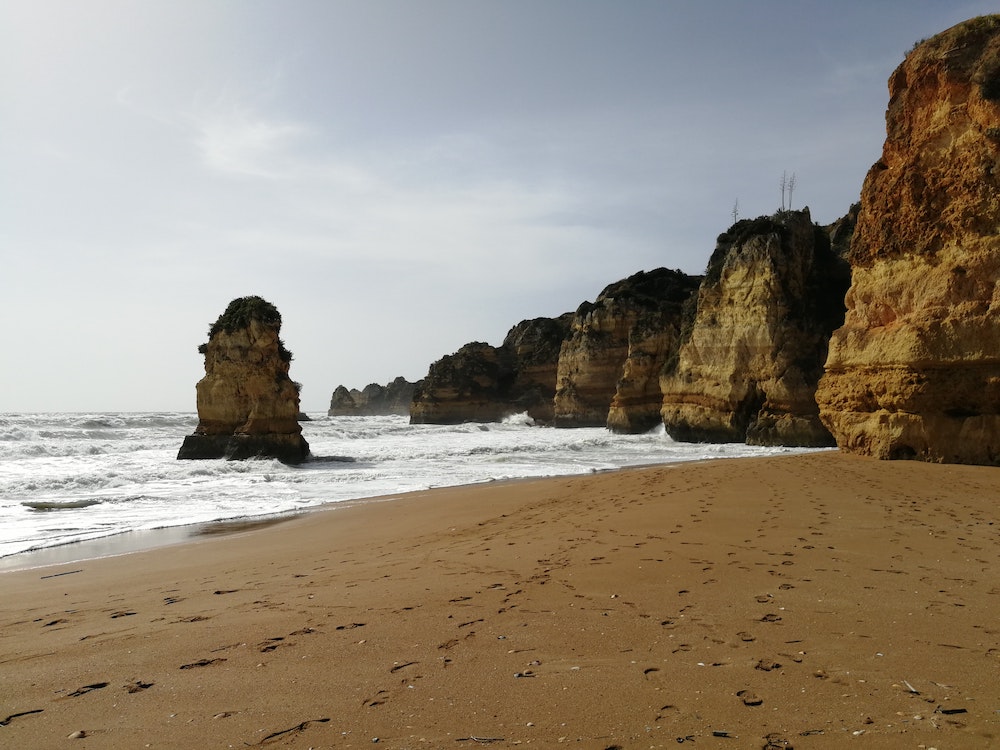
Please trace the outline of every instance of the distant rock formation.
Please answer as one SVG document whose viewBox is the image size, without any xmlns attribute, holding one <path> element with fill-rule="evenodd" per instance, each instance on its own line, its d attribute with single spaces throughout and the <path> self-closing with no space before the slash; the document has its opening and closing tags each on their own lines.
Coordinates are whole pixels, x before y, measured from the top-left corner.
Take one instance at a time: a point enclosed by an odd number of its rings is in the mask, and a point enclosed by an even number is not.
<svg viewBox="0 0 1000 750">
<path fill-rule="evenodd" d="M 526 412 L 530 418 L 547 423 L 552 417 L 552 401 L 559 348 L 568 328 L 569 315 L 554 319 L 542 318 L 523 321 L 510 330 L 500 348 L 479 341 L 467 344 L 451 355 L 447 355 L 431 365 L 428 373 L 415 390 L 410 410 L 411 423 L 450 424 L 469 422 L 495 422 L 513 414 Z"/>
<path fill-rule="evenodd" d="M 860 215 L 850 254 L 853 278 L 844 325 L 834 333 L 818 395 L 822 418 L 843 450 L 885 459 L 919 459 L 942 462 L 1000 465 L 1000 136 L 1000 16 L 993 15 L 964 22 L 916 46 L 889 79 L 888 129 L 882 157 L 869 171 L 862 190 Z"/>
<path fill-rule="evenodd" d="M 329 416 L 363 416 L 408 415 L 416 386 L 402 377 L 398 377 L 385 386 L 370 384 L 360 391 L 356 389 L 348 389 L 342 385 L 338 386 L 333 393 L 328 413 Z"/>
<path fill-rule="evenodd" d="M 274 306 L 259 297 L 252 296 L 233 300 L 210 329 L 208 343 L 198 347 L 205 357 L 205 375 L 196 385 L 199 422 L 194 434 L 185 438 L 178 455 L 178 459 L 190 459 L 271 457 L 287 463 L 299 463 L 308 456 L 309 446 L 303 437 L 297 418 L 299 414 L 299 386 L 289 378 L 289 366 L 292 356 L 279 337 L 281 317 Z"/>
<path fill-rule="evenodd" d="M 582 302 L 573 317 L 568 338 L 563 343 L 559 357 L 554 404 L 555 426 L 560 427 L 609 426 L 622 432 L 636 432 L 654 426 L 659 401 L 658 370 L 679 327 L 681 305 L 697 289 L 698 279 L 677 271 L 660 268 L 649 272 L 640 272 L 606 287 L 593 302 Z"/>
<path fill-rule="evenodd" d="M 823 369 L 830 333 L 843 322 L 843 298 L 850 281 L 848 263 L 832 250 L 829 231 L 812 223 L 808 208 L 738 222 L 719 238 L 694 305 L 684 323 L 681 344 L 665 368 L 660 385 L 663 395 L 661 415 L 667 432 L 676 440 L 695 442 L 744 442 L 763 445 L 815 446 L 833 445 L 832 437 L 820 421 L 814 393 Z"/>
<path fill-rule="evenodd" d="M 538 318 L 522 321 L 511 329 L 506 336 L 501 348 L 511 353 L 515 363 L 515 370 L 509 393 L 512 413 L 527 413 L 530 418 L 539 423 L 550 424 L 554 418 L 553 400 L 560 350 L 569 330 L 572 314 L 566 313 L 556 318 Z"/>
</svg>

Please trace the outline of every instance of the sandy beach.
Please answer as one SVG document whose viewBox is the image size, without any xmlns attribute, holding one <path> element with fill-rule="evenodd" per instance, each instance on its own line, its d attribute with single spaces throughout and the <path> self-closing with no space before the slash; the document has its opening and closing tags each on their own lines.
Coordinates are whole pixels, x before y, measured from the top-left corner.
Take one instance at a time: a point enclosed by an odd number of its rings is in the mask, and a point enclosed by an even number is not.
<svg viewBox="0 0 1000 750">
<path fill-rule="evenodd" d="M 278 524 L 115 557 L 0 574 L 0 746 L 9 748 L 494 747 L 660 748 L 686 744 L 702 748 L 983 748 L 1000 746 L 1000 476 L 994 468 L 873 461 L 831 451 L 778 458 L 729 460 L 628 470 L 590 476 L 445 489 L 320 511 Z"/>
</svg>

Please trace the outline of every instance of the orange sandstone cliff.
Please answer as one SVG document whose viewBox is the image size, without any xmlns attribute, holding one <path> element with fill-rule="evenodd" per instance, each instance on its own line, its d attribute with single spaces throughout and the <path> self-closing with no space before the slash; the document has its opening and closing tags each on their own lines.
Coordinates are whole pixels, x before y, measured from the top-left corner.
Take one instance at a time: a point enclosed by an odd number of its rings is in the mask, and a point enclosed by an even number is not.
<svg viewBox="0 0 1000 750">
<path fill-rule="evenodd" d="M 297 419 L 299 412 L 299 386 L 288 377 L 291 355 L 279 337 L 281 317 L 274 306 L 259 297 L 252 296 L 234 300 L 211 328 L 209 342 L 198 348 L 205 356 L 205 375 L 196 385 L 199 422 L 194 434 L 186 437 L 178 454 L 179 459 L 271 457 L 289 463 L 299 463 L 308 456 L 309 448 Z"/>
<path fill-rule="evenodd" d="M 883 459 L 912 458 L 933 461 L 1000 465 L 1000 16 L 985 16 L 962 23 L 916 46 L 890 78 L 884 153 L 865 178 L 858 221 L 851 248 L 852 279 L 844 324 L 831 338 L 826 368 L 817 393 L 822 419 L 842 449 Z"/>
<path fill-rule="evenodd" d="M 831 244 L 831 233 L 838 237 L 850 231 L 850 215 L 829 230 L 812 223 L 808 209 L 782 212 L 770 217 L 739 221 L 719 238 L 693 307 L 685 318 L 679 347 L 666 364 L 660 384 L 663 397 L 661 414 L 666 431 L 676 440 L 695 442 L 744 442 L 766 445 L 820 446 L 833 444 L 832 436 L 820 422 L 815 393 L 827 352 L 827 342 L 832 331 L 843 322 L 843 297 L 849 283 L 849 268 Z"/>
</svg>

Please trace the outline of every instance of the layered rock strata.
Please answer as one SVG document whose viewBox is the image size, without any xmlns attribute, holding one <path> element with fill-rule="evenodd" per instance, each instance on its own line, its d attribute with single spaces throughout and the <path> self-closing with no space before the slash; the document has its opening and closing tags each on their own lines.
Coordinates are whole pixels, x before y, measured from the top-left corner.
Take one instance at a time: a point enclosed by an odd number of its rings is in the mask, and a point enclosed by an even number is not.
<svg viewBox="0 0 1000 750">
<path fill-rule="evenodd" d="M 862 190 L 860 213 L 850 255 L 853 278 L 843 327 L 834 333 L 818 395 L 822 418 L 843 450 L 885 459 L 911 458 L 942 462 L 1000 465 L 1000 16 L 986 16 L 960 24 L 916 46 L 890 78 L 885 142 L 881 159 L 869 171 Z"/>
<path fill-rule="evenodd" d="M 832 250 L 829 231 L 812 223 L 808 209 L 738 222 L 719 238 L 695 302 L 685 321 L 680 346 L 665 367 L 660 385 L 663 396 L 661 414 L 666 430 L 674 439 L 693 442 L 744 442 L 763 445 L 817 446 L 831 445 L 834 439 L 820 421 L 814 393 L 823 369 L 830 333 L 844 321 L 844 294 L 849 284 L 849 265 Z"/>
<path fill-rule="evenodd" d="M 363 416 L 408 415 L 416 386 L 402 377 L 398 377 L 385 386 L 371 383 L 362 390 L 349 389 L 342 385 L 338 386 L 332 395 L 328 416 Z"/>
<path fill-rule="evenodd" d="M 452 424 L 466 422 L 495 422 L 513 414 L 524 413 L 541 423 L 552 420 L 552 402 L 559 349 L 568 329 L 569 315 L 554 319 L 542 318 L 524 321 L 512 328 L 499 348 L 482 342 L 470 343 L 432 364 L 427 375 L 416 388 L 410 410 L 411 423 Z"/>
<path fill-rule="evenodd" d="M 189 459 L 270 457 L 292 464 L 305 460 L 309 452 L 308 442 L 302 437 L 299 422 L 299 386 L 289 378 L 289 367 L 292 356 L 279 337 L 281 318 L 275 306 L 256 296 L 234 299 L 210 329 L 208 343 L 198 348 L 205 357 L 205 375 L 196 385 L 198 425 L 194 433 L 185 438 L 178 455 L 178 459 Z"/>
</svg>

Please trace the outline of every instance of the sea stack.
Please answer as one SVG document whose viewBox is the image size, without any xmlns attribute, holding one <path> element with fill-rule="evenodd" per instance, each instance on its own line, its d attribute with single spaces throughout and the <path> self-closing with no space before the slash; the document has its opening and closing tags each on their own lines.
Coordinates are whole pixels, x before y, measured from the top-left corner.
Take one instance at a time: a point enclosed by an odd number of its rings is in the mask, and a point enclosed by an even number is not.
<svg viewBox="0 0 1000 750">
<path fill-rule="evenodd" d="M 884 459 L 918 459 L 937 462 L 1000 465 L 1000 15 L 973 18 L 917 45 L 890 77 L 883 156 L 870 170 L 863 186 L 860 211 L 850 253 L 852 277 L 844 325 L 832 335 L 826 367 L 817 395 L 822 419 L 843 450 Z"/>
<path fill-rule="evenodd" d="M 209 330 L 209 341 L 198 348 L 205 357 L 205 376 L 196 385 L 199 422 L 194 434 L 185 437 L 178 459 L 216 459 L 275 458 L 285 463 L 296 464 L 306 459 L 310 450 L 298 423 L 300 387 L 289 378 L 289 367 L 292 357 L 280 338 L 281 315 L 273 305 L 257 296 L 234 299 Z"/>
</svg>

